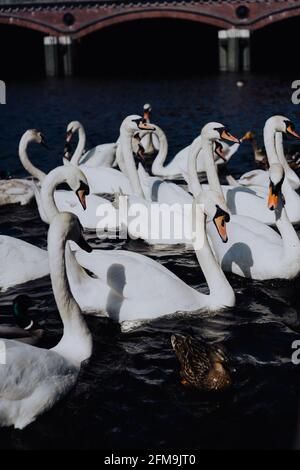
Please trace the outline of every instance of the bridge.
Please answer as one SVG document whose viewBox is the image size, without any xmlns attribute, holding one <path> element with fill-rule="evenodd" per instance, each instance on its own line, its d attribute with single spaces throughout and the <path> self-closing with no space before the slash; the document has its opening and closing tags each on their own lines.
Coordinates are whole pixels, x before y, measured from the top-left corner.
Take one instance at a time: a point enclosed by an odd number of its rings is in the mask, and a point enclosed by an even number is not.
<svg viewBox="0 0 300 470">
<path fill-rule="evenodd" d="M 74 70 L 74 51 L 78 40 L 99 30 L 115 25 L 139 20 L 164 19 L 184 20 L 216 27 L 219 43 L 219 69 L 225 71 L 250 70 L 250 43 L 252 33 L 273 23 L 279 22 L 293 17 L 300 16 L 300 0 L 249 0 L 245 1 L 229 0 L 99 0 L 0 0 L 0 24 L 23 27 L 43 33 L 45 54 L 46 71 L 47 75 L 54 76 L 61 72 L 65 75 L 72 75 Z"/>
</svg>

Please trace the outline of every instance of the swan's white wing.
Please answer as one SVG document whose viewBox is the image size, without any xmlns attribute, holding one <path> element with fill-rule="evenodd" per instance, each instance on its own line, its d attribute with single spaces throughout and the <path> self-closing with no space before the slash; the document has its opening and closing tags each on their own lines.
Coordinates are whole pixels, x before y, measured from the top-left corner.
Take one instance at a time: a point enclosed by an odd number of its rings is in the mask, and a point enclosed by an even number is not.
<svg viewBox="0 0 300 470">
<path fill-rule="evenodd" d="M 0 288 L 5 289 L 9 287 L 42 277 L 49 274 L 48 256 L 47 251 L 41 249 L 22 240 L 4 235 L 0 237 L 0 257 L 1 261 L 0 270 Z"/>
<path fill-rule="evenodd" d="M 253 170 L 246 173 L 241 176 L 239 180 L 239 183 L 243 185 L 248 186 L 256 185 L 266 187 L 268 186 L 269 176 L 267 171 L 259 169 L 255 170 Z"/>
<path fill-rule="evenodd" d="M 74 384 L 78 375 L 78 369 L 69 363 L 61 356 L 52 351 L 42 349 L 12 340 L 1 340 L 1 362 L 6 362 L 0 364 L 0 425 L 4 426 L 13 425 L 21 429 L 34 420 L 39 414 L 48 409 L 70 389 Z"/>
<path fill-rule="evenodd" d="M 110 194 L 120 192 L 124 194 L 132 194 L 133 192 L 128 178 L 121 171 L 111 168 L 103 167 L 95 168 L 91 168 L 81 164 L 80 168 L 86 176 L 92 193 L 97 194 L 106 193 Z"/>
<path fill-rule="evenodd" d="M 173 313 L 179 310 L 196 310 L 199 306 L 199 299 L 200 295 L 162 265 L 151 259 L 136 253 L 115 250 L 109 251 L 99 251 L 95 250 L 89 254 L 80 250 L 76 254 L 77 261 L 83 266 L 97 275 L 101 282 L 106 284 L 107 288 L 106 309 L 111 316 L 118 321 L 154 318 L 163 314 Z"/>
<path fill-rule="evenodd" d="M 28 204 L 34 197 L 34 193 L 31 181 L 19 179 L 12 179 L 8 180 L 0 180 L 0 205 L 19 203 L 22 205 Z"/>
<path fill-rule="evenodd" d="M 111 167 L 115 157 L 117 145 L 116 143 L 105 143 L 107 144 L 102 144 L 95 147 L 89 150 L 81 157 L 80 164 L 86 165 L 88 167 L 93 167 L 104 166 Z"/>
</svg>

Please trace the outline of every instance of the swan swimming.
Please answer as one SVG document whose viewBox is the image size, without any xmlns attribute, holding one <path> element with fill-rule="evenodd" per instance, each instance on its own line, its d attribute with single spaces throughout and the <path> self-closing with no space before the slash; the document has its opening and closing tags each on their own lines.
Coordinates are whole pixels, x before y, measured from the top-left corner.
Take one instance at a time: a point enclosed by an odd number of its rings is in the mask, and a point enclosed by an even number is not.
<svg viewBox="0 0 300 470">
<path fill-rule="evenodd" d="M 48 246 L 51 282 L 55 299 L 63 324 L 63 336 L 57 345 L 49 350 L 22 343 L 18 341 L 2 339 L 1 344 L 5 352 L 5 363 L 0 366 L 0 426 L 13 426 L 17 429 L 23 429 L 35 420 L 41 414 L 53 407 L 57 401 L 67 394 L 76 383 L 80 369 L 82 363 L 92 355 L 92 337 L 83 318 L 79 307 L 71 294 L 66 274 L 65 258 L 64 253 L 67 241 L 72 240 L 84 249 L 90 251 L 90 247 L 84 239 L 79 221 L 72 213 L 60 213 L 52 220 L 48 234 Z"/>
<path fill-rule="evenodd" d="M 216 192 L 210 191 L 196 196 L 193 208 L 197 207 L 195 218 L 195 235 L 193 245 L 196 255 L 209 287 L 210 294 L 206 295 L 193 289 L 159 263 L 143 255 L 134 252 L 115 250 L 94 250 L 86 256 L 82 250 L 71 251 L 69 246 L 66 251 L 68 276 L 73 294 L 83 312 L 93 315 L 107 315 L 114 320 L 121 323 L 126 322 L 150 320 L 165 315 L 172 314 L 179 311 L 188 312 L 198 312 L 203 309 L 213 311 L 234 305 L 235 301 L 234 293 L 222 270 L 216 261 L 207 239 L 204 220 L 208 217 L 223 242 L 227 242 L 226 227 L 227 214 L 222 208 L 222 200 Z M 200 249 L 196 243 L 203 231 L 203 245 Z M 95 277 L 90 277 L 82 267 L 93 273 Z M 203 203 L 204 213 L 201 208 Z"/>
<path fill-rule="evenodd" d="M 84 165 L 87 167 L 111 167 L 115 158 L 117 146 L 117 143 L 113 143 L 101 144 L 85 152 L 86 142 L 86 133 L 82 124 L 78 121 L 71 121 L 67 127 L 65 150 L 65 157 L 74 165 Z M 78 143 L 73 156 L 69 155 L 70 149 L 70 142 L 76 132 L 78 133 Z"/>
<path fill-rule="evenodd" d="M 33 182 L 27 179 L 23 179 L 11 178 L 12 179 L 0 180 L 0 206 L 11 204 L 27 205 L 33 200 L 35 195 Z M 19 157 L 25 169 L 35 178 L 41 183 L 46 175 L 34 166 L 29 160 L 27 152 L 27 148 L 30 143 L 33 142 L 46 146 L 45 140 L 43 134 L 36 130 L 29 130 L 22 137 L 19 144 Z"/>
<path fill-rule="evenodd" d="M 5 290 L 10 287 L 43 277 L 49 274 L 49 263 L 47 251 L 17 238 L 0 234 L 0 256 L 1 260 L 0 275 L 0 289 Z M 74 192 L 84 209 L 86 202 L 85 198 L 88 191 L 85 177 L 82 172 L 75 167 L 58 167 L 50 172 L 45 178 L 42 184 L 41 197 L 39 203 L 43 212 L 45 220 L 49 223 L 54 217 L 58 213 L 58 209 L 53 198 L 54 192 L 57 185 L 66 182 Z"/>
<path fill-rule="evenodd" d="M 106 193 L 111 194 L 122 192 L 124 194 L 134 194 L 135 188 L 132 187 L 130 179 L 130 175 L 122 172 L 123 169 L 121 164 L 120 167 L 121 171 L 117 170 L 113 168 L 101 167 L 92 168 L 88 167 L 84 164 L 78 166 L 87 178 L 91 193 L 96 194 Z M 124 119 L 120 128 L 120 145 L 123 149 L 123 142 L 130 134 L 130 145 L 132 150 L 132 143 L 131 141 L 134 134 L 140 130 L 143 131 L 151 131 L 155 130 L 154 126 L 146 122 L 141 116 L 135 115 L 131 115 Z M 71 160 L 71 164 L 78 163 L 77 150 L 76 151 Z M 64 164 L 70 164 L 70 162 L 64 157 Z"/>
<path fill-rule="evenodd" d="M 267 154 L 269 165 L 273 163 L 279 163 L 283 166 L 286 176 L 283 187 L 286 203 L 285 208 L 289 219 L 292 223 L 296 223 L 300 221 L 300 197 L 291 185 L 289 177 L 294 172 L 288 165 L 284 156 L 278 154 L 278 140 L 277 143 L 277 148 L 275 143 L 276 133 L 280 132 L 297 136 L 295 132 L 293 123 L 287 118 L 283 116 L 273 116 L 266 121 L 264 129 L 264 135 Z M 246 187 L 239 185 L 228 186 L 222 184 L 222 190 L 226 200 L 229 209 L 232 214 L 243 215 L 252 217 L 264 223 L 271 225 L 275 223 L 273 215 L 268 209 L 265 203 L 268 193 L 268 183 L 265 187 L 259 186 L 254 186 Z M 281 163 L 285 160 L 285 164 Z"/>
</svg>

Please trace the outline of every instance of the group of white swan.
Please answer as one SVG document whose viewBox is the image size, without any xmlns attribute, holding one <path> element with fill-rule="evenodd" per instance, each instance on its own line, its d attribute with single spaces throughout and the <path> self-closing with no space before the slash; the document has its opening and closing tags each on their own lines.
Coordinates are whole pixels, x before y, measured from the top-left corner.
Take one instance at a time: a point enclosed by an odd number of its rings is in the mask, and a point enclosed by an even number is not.
<svg viewBox="0 0 300 470">
<path fill-rule="evenodd" d="M 26 131 L 19 143 L 19 157 L 24 167 L 35 180 L 29 182 L 36 200 L 41 220 L 49 225 L 47 251 L 23 241 L 6 235 L 0 235 L 0 288 L 4 290 L 49 274 L 58 311 L 63 323 L 63 336 L 57 345 L 49 350 L 22 342 L 6 329 L 0 329 L 1 347 L 5 349 L 5 364 L 0 366 L 0 425 L 22 429 L 51 407 L 72 388 L 76 382 L 81 364 L 92 355 L 92 336 L 82 315 L 107 316 L 123 325 L 124 330 L 134 324 L 179 312 L 199 314 L 204 311 L 215 311 L 235 305 L 235 294 L 223 271 L 252 279 L 264 280 L 276 278 L 291 279 L 300 272 L 300 242 L 292 223 L 300 221 L 299 197 L 296 190 L 299 186 L 299 179 L 285 161 L 282 139 L 282 133 L 299 137 L 289 119 L 283 116 L 274 116 L 268 119 L 264 128 L 264 139 L 270 170 L 244 175 L 230 186 L 220 184 L 218 173 L 218 159 L 236 151 L 242 142 L 231 134 L 223 124 L 216 122 L 207 123 L 192 143 L 175 157 L 170 164 L 164 165 L 169 150 L 166 135 L 157 125 L 150 122 L 151 105 L 144 105 L 144 116 L 130 115 L 121 124 L 119 137 L 116 143 L 100 145 L 85 152 L 85 133 L 82 125 L 76 120 L 67 127 L 67 145 L 75 132 L 79 132 L 79 141 L 73 156 L 69 145 L 65 149 L 63 165 L 53 169 L 47 175 L 31 163 L 27 152 L 30 142 L 45 143 L 42 134 L 36 130 Z M 181 220 L 183 225 L 190 225 L 192 235 L 190 242 L 208 286 L 210 294 L 205 294 L 191 287 L 157 261 L 132 251 L 92 249 L 83 237 L 83 228 L 98 229 L 96 211 L 102 204 L 118 212 L 118 204 L 113 204 L 103 197 L 103 193 L 126 196 L 129 208 L 137 202 L 148 208 L 163 202 L 167 208 L 173 204 L 190 204 L 191 212 Z M 140 159 L 158 152 L 152 164 L 152 177 L 148 174 L 140 162 L 137 169 L 134 155 L 142 148 Z M 136 231 L 127 226 L 129 236 L 140 237 L 149 243 L 146 220 Z M 165 179 L 182 176 L 188 184 L 186 188 Z M 198 177 L 200 171 L 206 171 L 208 184 L 201 184 Z M 16 197 L 15 201 L 3 198 L 1 204 L 23 202 Z M 67 183 L 71 191 L 57 189 L 61 183 Z M 225 146 L 223 140 L 234 142 L 232 147 Z M 179 242 L 170 238 L 169 246 Z M 163 241 L 156 238 L 156 245 Z M 119 169 L 112 168 L 117 162 Z"/>
</svg>

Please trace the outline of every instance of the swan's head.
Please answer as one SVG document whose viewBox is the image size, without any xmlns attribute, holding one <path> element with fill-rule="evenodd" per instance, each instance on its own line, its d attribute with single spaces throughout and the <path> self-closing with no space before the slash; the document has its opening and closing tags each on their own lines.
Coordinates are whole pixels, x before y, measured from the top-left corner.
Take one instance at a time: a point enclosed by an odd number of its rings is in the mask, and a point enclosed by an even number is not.
<svg viewBox="0 0 300 470">
<path fill-rule="evenodd" d="M 131 134 L 132 135 L 140 130 L 144 131 L 153 132 L 156 130 L 155 126 L 149 123 L 145 119 L 138 115 L 130 115 L 124 119 L 121 125 L 120 132 L 125 131 Z"/>
<path fill-rule="evenodd" d="M 80 203 L 84 210 L 86 209 L 86 196 L 88 196 L 90 192 L 87 179 L 83 173 L 79 168 L 70 166 L 63 167 L 66 173 L 66 182 L 73 191 L 74 191 L 80 202 Z"/>
<path fill-rule="evenodd" d="M 203 127 L 201 133 L 201 137 L 210 141 L 214 141 L 218 139 L 230 141 L 236 143 L 241 142 L 228 131 L 227 127 L 220 123 L 216 122 L 210 122 Z"/>
<path fill-rule="evenodd" d="M 77 216 L 71 213 L 67 212 L 62 212 L 57 214 L 51 222 L 48 236 L 56 240 L 58 236 L 62 240 L 66 240 L 75 242 L 81 249 L 89 253 L 92 252 L 92 248 L 87 242 L 84 238 L 83 233 L 83 228 Z"/>
<path fill-rule="evenodd" d="M 295 126 L 293 122 L 288 118 L 284 116 L 280 115 L 276 115 L 271 117 L 267 120 L 265 124 L 265 128 L 271 128 L 272 130 L 276 132 L 280 132 L 291 135 L 296 138 L 300 140 L 300 136 L 295 130 Z"/>
<path fill-rule="evenodd" d="M 33 330 L 36 326 L 34 322 L 28 314 L 28 310 L 36 304 L 33 299 L 27 295 L 23 294 L 24 295 L 19 295 L 15 298 L 13 302 L 12 309 L 15 321 L 17 325 L 25 330 Z"/>
<path fill-rule="evenodd" d="M 150 117 L 152 110 L 152 108 L 150 104 L 149 103 L 145 103 L 143 107 L 143 118 L 148 122 L 150 121 Z"/>
<path fill-rule="evenodd" d="M 71 141 L 73 134 L 77 132 L 81 127 L 82 129 L 82 124 L 78 121 L 73 121 L 68 124 L 66 134 L 66 142 L 68 143 Z"/>
<path fill-rule="evenodd" d="M 284 199 L 282 193 L 282 186 L 285 176 L 284 170 L 282 165 L 278 163 L 274 164 L 271 164 L 269 170 L 269 175 L 270 181 L 269 188 L 268 203 L 268 207 L 270 210 L 274 210 L 278 208 L 279 203 L 280 199 L 284 206 Z"/>
<path fill-rule="evenodd" d="M 44 135 L 39 131 L 35 129 L 29 129 L 24 133 L 23 138 L 24 139 L 29 143 L 31 142 L 35 142 L 46 147 L 47 147 L 46 141 Z"/>
<path fill-rule="evenodd" d="M 196 204 L 201 204 L 203 208 L 203 211 L 206 216 L 208 221 L 213 221 L 214 224 L 219 235 L 224 243 L 228 241 L 226 225 L 230 220 L 230 215 L 226 204 L 222 195 L 215 191 L 210 190 L 206 191 L 202 191 L 195 199 Z"/>
</svg>

